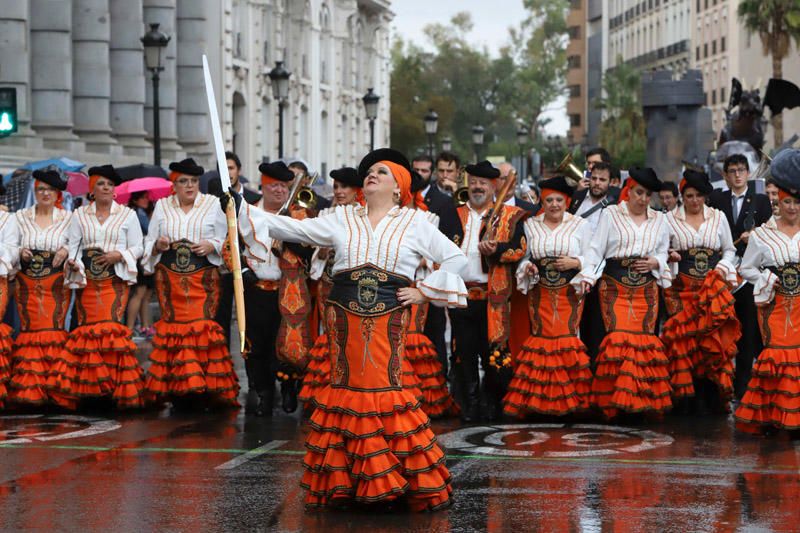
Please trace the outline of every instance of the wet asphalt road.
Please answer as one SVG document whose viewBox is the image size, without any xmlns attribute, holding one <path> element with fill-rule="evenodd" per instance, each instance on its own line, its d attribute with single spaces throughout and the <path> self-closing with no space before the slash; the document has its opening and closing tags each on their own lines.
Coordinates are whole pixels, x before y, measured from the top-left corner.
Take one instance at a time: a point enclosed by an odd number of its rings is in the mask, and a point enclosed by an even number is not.
<svg viewBox="0 0 800 533">
<path fill-rule="evenodd" d="M 729 418 L 668 416 L 663 422 L 631 426 L 604 426 L 586 422 L 570 424 L 483 424 L 466 427 L 455 421 L 435 422 L 434 429 L 447 450 L 456 501 L 452 509 L 428 515 L 365 509 L 305 512 L 299 482 L 305 430 L 299 413 L 289 416 L 277 412 L 271 420 L 246 416 L 241 412 L 206 414 L 172 414 L 167 410 L 129 415 L 101 414 L 0 414 L 0 530 L 9 531 L 40 529 L 63 531 L 218 531 L 249 530 L 350 532 L 355 528 L 365 531 L 627 531 L 800 531 L 800 442 L 781 435 L 764 438 L 735 433 Z"/>
</svg>

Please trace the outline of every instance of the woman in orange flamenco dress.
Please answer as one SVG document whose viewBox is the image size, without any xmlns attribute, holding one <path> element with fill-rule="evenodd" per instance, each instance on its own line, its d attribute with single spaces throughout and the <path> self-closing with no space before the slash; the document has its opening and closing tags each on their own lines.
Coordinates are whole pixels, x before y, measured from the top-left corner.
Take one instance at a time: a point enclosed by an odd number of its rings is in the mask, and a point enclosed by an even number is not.
<svg viewBox="0 0 800 533">
<path fill-rule="evenodd" d="M 557 176 L 540 183 L 543 213 L 529 219 L 524 223 L 529 255 L 519 265 L 517 271 L 517 287 L 528 296 L 528 305 L 532 330 L 515 359 L 516 365 L 504 402 L 504 411 L 511 416 L 523 418 L 530 414 L 563 416 L 589 409 L 591 402 L 591 373 L 589 359 L 584 345 L 577 336 L 582 310 L 582 299 L 570 283 L 583 265 L 584 257 L 591 240 L 591 227 L 583 218 L 574 216 L 566 212 L 574 190 L 563 177 Z"/>
<path fill-rule="evenodd" d="M 227 233 L 226 218 L 219 210 L 217 197 L 199 193 L 199 176 L 205 171 L 190 158 L 168 165 L 175 193 L 156 204 L 145 241 L 143 264 L 145 274 L 153 274 L 162 317 L 154 326 L 156 330 L 145 385 L 148 401 L 170 401 L 174 407 L 187 409 L 221 406 L 238 406 L 238 381 L 223 331 L 214 319 L 219 300 L 220 286 L 219 267 L 222 263 L 221 252 Z"/>
<path fill-rule="evenodd" d="M 240 204 L 240 232 L 248 246 L 256 246 L 268 236 L 280 240 L 334 248 L 333 285 L 325 312 L 332 366 L 330 383 L 315 395 L 316 410 L 311 417 L 301 486 L 307 490 L 306 503 L 308 507 L 391 501 L 403 497 L 413 511 L 434 510 L 449 506 L 451 489 L 443 451 L 439 448 L 419 400 L 403 387 L 402 373 L 406 334 L 410 316 L 409 306 L 430 301 L 437 305 L 466 306 L 466 287 L 458 274 L 467 262 L 461 251 L 429 222 L 421 211 L 405 208 L 412 201 L 410 165 L 403 155 L 391 149 L 379 149 L 368 154 L 359 165 L 359 175 L 363 177 L 366 206 L 339 206 L 332 215 L 298 221 L 261 212 Z M 441 267 L 412 288 L 412 278 L 422 258 Z"/>
<path fill-rule="evenodd" d="M 797 329 L 800 324 L 800 150 L 788 149 L 779 153 L 771 163 L 770 170 L 774 182 L 779 188 L 779 215 L 773 224 L 762 225 L 751 233 L 739 270 L 742 278 L 754 285 L 754 299 L 758 309 L 758 322 L 765 347 L 755 362 L 748 388 L 735 412 L 737 427 L 744 431 L 756 433 L 777 429 L 800 431 L 800 352 Z"/>
<path fill-rule="evenodd" d="M 5 314 L 9 299 L 9 277 L 14 274 L 19 258 L 19 232 L 14 215 L 0 209 L 0 321 Z M 11 368 L 11 357 L 13 345 L 12 331 L 9 325 L 0 322 L 0 408 L 4 407 L 8 394 L 7 384 L 10 378 Z M 5 193 L 5 189 L 0 182 L 0 197 Z"/>
<path fill-rule="evenodd" d="M 671 275 L 668 264 L 669 231 L 665 215 L 649 207 L 652 192 L 659 190 L 661 183 L 652 169 L 634 167 L 629 170 L 629 177 L 620 195 L 620 203 L 604 210 L 581 272 L 570 282 L 585 294 L 594 283 L 598 283 L 602 316 L 608 333 L 601 344 L 592 385 L 592 402 L 608 419 L 623 414 L 649 413 L 657 415 L 672 408 L 668 359 L 661 341 L 654 333 L 658 314 L 658 289 L 670 287 Z"/>
<path fill-rule="evenodd" d="M 322 390 L 330 381 L 330 370 L 331 366 L 328 351 L 329 341 L 324 319 L 324 311 L 328 297 L 333 286 L 331 270 L 334 263 L 334 254 L 332 249 L 318 247 L 315 251 L 310 265 L 309 278 L 317 281 L 315 301 L 322 331 L 317 337 L 309 354 L 309 362 L 306 368 L 301 389 L 297 398 L 306 405 L 306 409 L 313 409 L 313 403 L 317 392 Z M 333 180 L 333 202 L 331 207 L 325 208 L 317 216 L 322 217 L 334 213 L 337 206 L 363 205 L 363 194 L 361 190 L 364 181 L 359 177 L 356 169 L 349 167 L 331 170 L 329 175 Z"/>
<path fill-rule="evenodd" d="M 670 230 L 670 258 L 677 267 L 673 269 L 674 278 L 671 287 L 664 290 L 664 300 L 669 317 L 662 330 L 662 337 L 670 362 L 673 399 L 695 396 L 706 396 L 707 381 L 713 387 L 710 391 L 725 404 L 733 394 L 733 363 L 741 330 L 734 308 L 734 300 L 730 287 L 737 284 L 735 265 L 736 255 L 729 226 L 722 212 L 705 205 L 706 198 L 714 190 L 706 174 L 689 169 L 685 171 L 680 187 L 684 205 L 666 215 Z"/>
<path fill-rule="evenodd" d="M 66 188 L 66 182 L 58 170 L 46 169 L 33 172 L 36 205 L 16 212 L 15 217 L 20 234 L 20 269 L 16 276 L 15 300 L 21 323 L 20 332 L 15 340 L 12 357 L 12 371 L 9 383 L 9 403 L 25 405 L 41 405 L 53 402 L 65 408 L 74 408 L 74 401 L 47 390 L 47 383 L 54 362 L 69 357 L 65 347 L 68 335 L 64 328 L 70 293 L 64 282 L 64 264 L 68 257 L 67 238 L 72 214 L 61 208 L 62 193 Z"/>
<path fill-rule="evenodd" d="M 143 238 L 140 225 L 134 211 L 114 201 L 115 187 L 121 183 L 121 179 L 111 164 L 89 168 L 89 188 L 92 202 L 74 211 L 69 231 L 69 243 L 70 257 L 67 261 L 67 283 L 69 288 L 77 290 L 76 299 L 78 327 L 71 331 L 67 346 L 71 358 L 57 361 L 47 385 L 65 396 L 74 397 L 80 404 L 92 399 L 113 404 L 119 408 L 139 408 L 144 406 L 143 389 L 143 373 L 136 357 L 136 346 L 132 340 L 132 332 L 124 323 L 130 286 L 136 283 L 137 263 L 143 252 Z"/>
</svg>

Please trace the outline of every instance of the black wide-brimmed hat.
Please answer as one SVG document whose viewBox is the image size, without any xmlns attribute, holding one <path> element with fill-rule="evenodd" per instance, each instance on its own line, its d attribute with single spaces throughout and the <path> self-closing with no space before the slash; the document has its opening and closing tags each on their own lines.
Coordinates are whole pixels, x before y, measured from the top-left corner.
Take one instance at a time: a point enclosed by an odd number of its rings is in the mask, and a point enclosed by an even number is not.
<svg viewBox="0 0 800 533">
<path fill-rule="evenodd" d="M 476 177 L 491 179 L 497 179 L 500 175 L 500 171 L 487 160 L 484 160 L 473 165 L 468 165 L 464 168 L 467 174 Z"/>
<path fill-rule="evenodd" d="M 686 169 L 683 173 L 683 181 L 681 184 L 681 192 L 682 194 L 686 187 L 691 187 L 697 190 L 702 196 L 707 196 L 713 192 L 713 186 L 710 181 L 708 174 L 692 169 Z"/>
<path fill-rule="evenodd" d="M 775 156 L 770 166 L 770 173 L 776 186 L 795 198 L 800 199 L 800 150 L 794 149 L 784 149 Z"/>
<path fill-rule="evenodd" d="M 407 158 L 399 151 L 389 148 L 381 148 L 372 151 L 365 156 L 360 163 L 358 169 L 358 176 L 363 180 L 367 175 L 371 167 L 375 164 L 381 161 L 388 161 L 400 165 L 411 173 L 411 166 Z"/>
<path fill-rule="evenodd" d="M 34 179 L 45 183 L 53 187 L 58 190 L 62 191 L 66 190 L 67 185 L 67 181 L 61 177 L 60 171 L 52 169 L 41 169 L 39 170 L 35 170 L 32 174 Z"/>
<path fill-rule="evenodd" d="M 169 170 L 183 174 L 194 176 L 199 176 L 204 173 L 204 169 L 200 166 L 191 158 L 187 158 L 179 162 L 173 162 L 168 166 Z"/>
<path fill-rule="evenodd" d="M 295 174 L 291 171 L 283 161 L 274 161 L 276 162 L 262 163 L 258 167 L 261 174 L 270 178 L 283 182 L 290 182 L 295 178 Z"/>
<path fill-rule="evenodd" d="M 329 175 L 332 179 L 350 187 L 363 187 L 363 178 L 360 178 L 356 169 L 351 167 L 344 167 L 330 171 Z"/>
<path fill-rule="evenodd" d="M 571 198 L 575 190 L 568 182 L 564 176 L 556 176 L 539 182 L 539 187 L 540 191 L 544 191 L 546 189 L 552 190 L 563 193 L 569 198 Z"/>
<path fill-rule="evenodd" d="M 648 167 L 640 168 L 642 167 L 633 167 L 629 169 L 629 177 L 633 179 L 637 183 L 651 192 L 655 192 L 660 190 L 662 183 L 658 178 L 657 175 L 653 169 Z"/>
<path fill-rule="evenodd" d="M 113 182 L 115 186 L 122 184 L 122 178 L 114 168 L 111 164 L 105 164 L 107 165 L 96 166 L 89 168 L 88 173 L 89 177 L 95 175 L 104 177 L 108 179 Z"/>
</svg>

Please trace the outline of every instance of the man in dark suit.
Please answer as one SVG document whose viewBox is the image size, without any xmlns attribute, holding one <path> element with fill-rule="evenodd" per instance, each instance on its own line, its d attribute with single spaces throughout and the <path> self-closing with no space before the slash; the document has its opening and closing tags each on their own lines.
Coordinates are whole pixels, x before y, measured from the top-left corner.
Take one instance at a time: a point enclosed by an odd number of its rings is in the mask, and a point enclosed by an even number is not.
<svg viewBox="0 0 800 533">
<path fill-rule="evenodd" d="M 709 205 L 722 211 L 725 215 L 731 230 L 738 258 L 742 257 L 746 248 L 750 233 L 754 228 L 767 222 L 772 217 L 772 208 L 768 197 L 764 194 L 756 193 L 753 184 L 749 184 L 749 166 L 747 158 L 739 153 L 728 157 L 724 162 L 723 168 L 725 181 L 729 190 L 723 191 L 717 188 L 709 197 Z M 748 282 L 735 292 L 735 309 L 742 326 L 742 336 L 738 344 L 734 385 L 736 397 L 740 399 L 745 392 L 750 378 L 754 358 L 764 349 L 757 323 L 757 315 L 753 297 L 753 287 Z"/>
<path fill-rule="evenodd" d="M 452 197 L 440 191 L 433 181 L 433 161 L 431 157 L 426 155 L 420 155 L 412 160 L 412 169 L 420 175 L 425 182 L 425 187 L 420 191 L 429 210 L 439 216 L 439 229 L 451 239 L 459 230 L 461 226 Z M 448 373 L 447 346 L 445 339 L 446 317 L 444 308 L 436 306 L 429 307 L 424 333 L 434 344 L 445 375 Z"/>
</svg>

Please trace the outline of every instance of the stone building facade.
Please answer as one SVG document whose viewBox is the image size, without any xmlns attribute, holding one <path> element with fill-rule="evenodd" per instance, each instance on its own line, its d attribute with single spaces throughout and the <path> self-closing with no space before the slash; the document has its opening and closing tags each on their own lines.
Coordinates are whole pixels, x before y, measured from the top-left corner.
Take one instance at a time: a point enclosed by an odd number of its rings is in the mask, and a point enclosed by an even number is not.
<svg viewBox="0 0 800 533">
<path fill-rule="evenodd" d="M 140 40 L 151 23 L 160 23 L 160 30 L 170 36 L 160 80 L 162 163 L 189 155 L 210 166 L 213 160 L 210 129 L 202 72 L 202 53 L 208 55 L 220 111 L 225 144 L 240 154 L 246 175 L 255 175 L 262 158 L 278 158 L 278 107 L 273 95 L 268 73 L 280 59 L 291 73 L 289 99 L 285 110 L 284 155 L 302 157 L 320 171 L 355 162 L 369 147 L 369 128 L 361 98 L 371 86 L 381 98 L 376 126 L 376 146 L 389 144 L 389 24 L 392 18 L 389 0 L 0 0 L 0 86 L 17 88 L 20 132 L 0 141 L 0 170 L 6 172 L 29 160 L 66 156 L 89 164 L 110 162 L 116 165 L 152 162 L 152 84 Z"/>
</svg>

